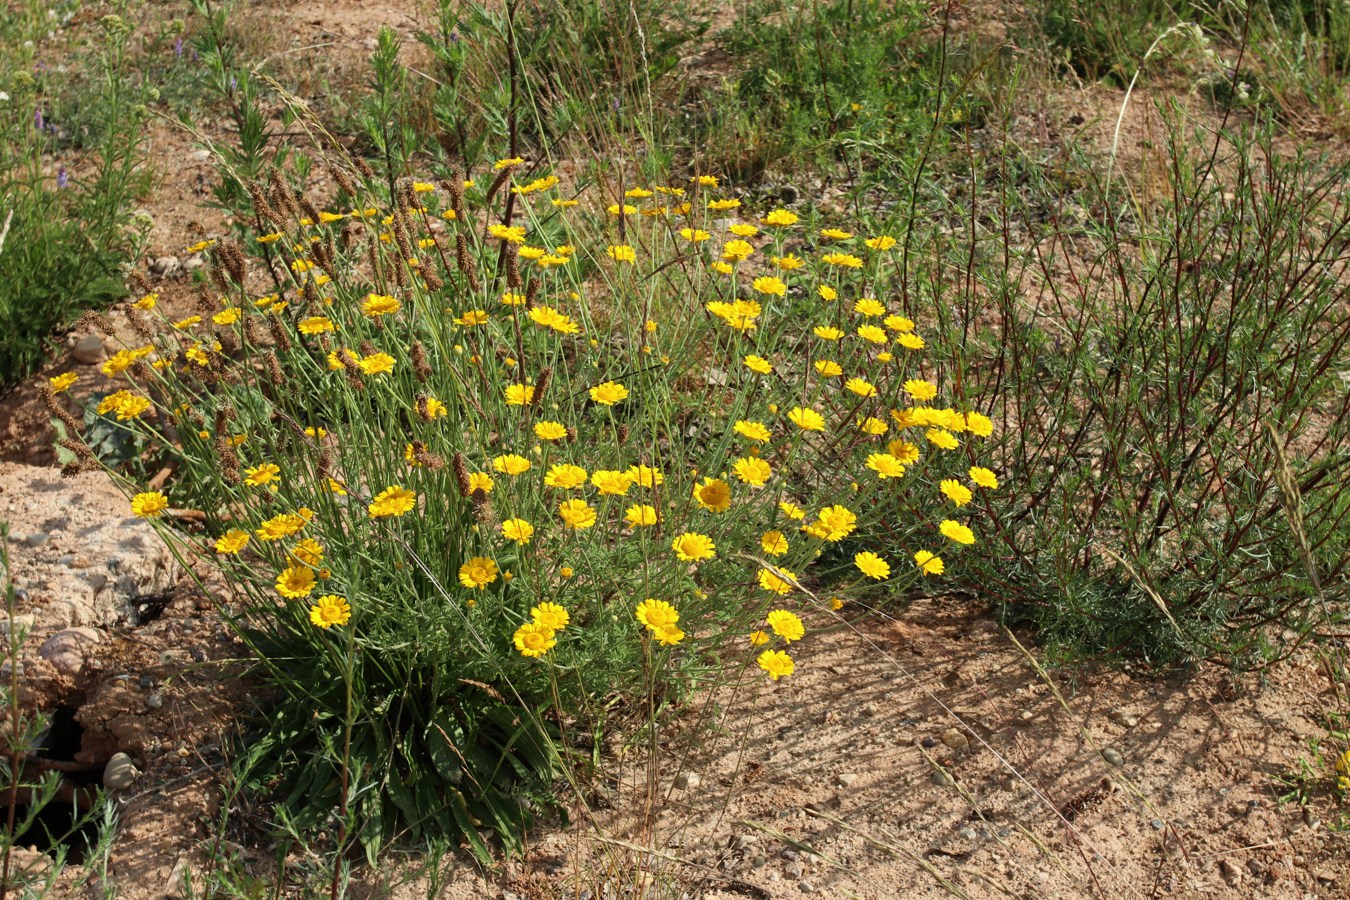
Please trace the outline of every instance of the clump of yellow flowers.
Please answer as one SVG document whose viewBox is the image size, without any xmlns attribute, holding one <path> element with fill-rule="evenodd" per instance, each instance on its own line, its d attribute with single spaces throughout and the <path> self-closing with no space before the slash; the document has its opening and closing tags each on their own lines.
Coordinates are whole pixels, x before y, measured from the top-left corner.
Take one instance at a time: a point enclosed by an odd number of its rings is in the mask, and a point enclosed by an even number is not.
<svg viewBox="0 0 1350 900">
<path fill-rule="evenodd" d="M 136 301 L 127 312 L 144 343 L 126 348 L 112 374 L 126 383 L 100 409 L 178 454 L 178 476 L 163 493 L 131 486 L 133 513 L 159 519 L 179 508 L 203 512 L 207 534 L 178 536 L 211 555 L 247 601 L 241 613 L 284 684 L 307 710 L 334 706 L 322 678 L 352 681 L 384 747 L 424 741 L 445 769 L 473 774 L 473 703 L 525 711 L 559 705 L 556 722 L 590 715 L 596 697 L 637 692 L 655 676 L 676 680 L 740 655 L 773 681 L 793 676 L 795 646 L 844 604 L 836 596 L 942 576 L 983 533 L 1000 480 L 978 457 L 995 424 L 937 380 L 920 324 L 896 303 L 900 249 L 893 235 L 825 225 L 801 210 L 749 209 L 713 176 L 640 187 L 571 184 L 527 160 L 503 159 L 472 178 L 402 182 L 393 193 L 335 164 L 343 194 L 327 204 L 297 196 L 280 177 L 254 191 L 259 233 L 210 245 L 215 265 L 194 316 L 169 322 L 154 302 Z"/>
</svg>

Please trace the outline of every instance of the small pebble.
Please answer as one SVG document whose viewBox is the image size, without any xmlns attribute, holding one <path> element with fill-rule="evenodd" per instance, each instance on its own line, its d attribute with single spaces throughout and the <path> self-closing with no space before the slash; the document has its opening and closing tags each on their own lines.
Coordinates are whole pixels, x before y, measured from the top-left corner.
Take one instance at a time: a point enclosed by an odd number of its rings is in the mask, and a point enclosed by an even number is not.
<svg viewBox="0 0 1350 900">
<path fill-rule="evenodd" d="M 856 782 L 858 778 L 857 774 L 849 772 L 850 773 L 843 773 L 837 778 L 840 784 L 846 787 L 851 786 Z"/>
<path fill-rule="evenodd" d="M 682 772 L 676 777 L 674 787 L 679 790 L 686 791 L 695 789 L 699 787 L 701 783 L 701 777 L 698 773 L 692 772 Z"/>
<path fill-rule="evenodd" d="M 958 830 L 957 835 L 966 840 L 975 840 L 978 836 L 977 832 L 972 828 L 966 826 Z"/>
<path fill-rule="evenodd" d="M 140 774 L 127 754 L 119 752 L 113 755 L 106 764 L 102 779 L 104 787 L 110 790 L 124 790 L 132 786 Z"/>
<path fill-rule="evenodd" d="M 77 362 L 87 365 L 96 364 L 106 359 L 106 352 L 101 338 L 96 335 L 84 335 L 74 344 L 73 355 Z"/>
<path fill-rule="evenodd" d="M 1161 831 L 1164 828 L 1164 824 L 1162 820 L 1156 818 L 1151 821 L 1151 827 L 1155 830 Z"/>
<path fill-rule="evenodd" d="M 802 893 L 813 893 L 815 889 L 814 885 L 810 882 L 802 879 L 797 886 Z"/>
<path fill-rule="evenodd" d="M 149 709 L 154 710 L 162 708 L 164 701 L 163 695 L 159 693 L 152 693 L 146 697 L 146 705 Z"/>
<path fill-rule="evenodd" d="M 1124 763 L 1124 757 L 1119 751 L 1111 747 L 1107 747 L 1101 751 L 1102 758 L 1108 763 L 1114 766 L 1122 766 Z"/>
<path fill-rule="evenodd" d="M 930 777 L 930 782 L 935 785 L 941 787 L 948 787 L 952 785 L 953 781 L 947 773 L 942 771 L 934 771 Z"/>
<path fill-rule="evenodd" d="M 795 850 L 788 848 L 781 851 L 780 855 L 784 860 L 795 861 L 800 859 L 800 854 Z"/>
<path fill-rule="evenodd" d="M 784 868 L 784 874 L 791 879 L 799 879 L 805 872 L 804 866 L 799 862 L 790 862 Z"/>
<path fill-rule="evenodd" d="M 946 746 L 955 751 L 959 751 L 967 749 L 969 745 L 969 741 L 965 734 L 959 730 L 954 728 L 950 728 L 943 731 L 940 737 L 942 741 Z"/>
<path fill-rule="evenodd" d="M 46 545 L 50 541 L 50 536 L 44 532 L 35 532 L 27 535 L 25 541 L 28 546 L 36 548 Z"/>
</svg>

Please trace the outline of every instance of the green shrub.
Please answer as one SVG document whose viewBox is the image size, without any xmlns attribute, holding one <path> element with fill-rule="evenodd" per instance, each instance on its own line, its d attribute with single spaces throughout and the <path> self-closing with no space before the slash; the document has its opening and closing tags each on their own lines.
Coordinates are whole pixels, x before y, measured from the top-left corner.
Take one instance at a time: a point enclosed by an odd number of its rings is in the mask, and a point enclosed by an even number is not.
<svg viewBox="0 0 1350 900">
<path fill-rule="evenodd" d="M 1242 666 L 1268 658 L 1286 627 L 1302 632 L 1325 620 L 1324 599 L 1345 595 L 1349 504 L 1341 487 L 1350 469 L 1350 391 L 1344 378 L 1350 330 L 1343 262 L 1350 247 L 1350 221 L 1340 194 L 1347 168 L 1304 157 L 1281 158 L 1267 136 L 1227 135 L 1233 146 L 1216 157 L 1212 136 L 1199 143 L 1174 124 L 1154 184 L 1123 206 L 1119 175 L 1112 194 L 1090 185 L 1085 199 L 1094 210 L 1036 227 L 1024 249 L 996 233 L 978 244 L 937 250 L 961 276 L 940 288 L 925 278 L 924 293 L 953 298 L 936 306 L 945 326 L 937 333 L 956 360 L 963 394 L 972 404 L 998 403 L 995 468 L 1019 486 L 990 509 L 1000 524 L 978 584 L 993 591 L 1009 620 L 1035 625 L 1049 648 L 1071 655 L 1121 653 L 1160 663 L 1211 656 Z M 1016 201 L 1005 201 L 998 218 L 1019 220 Z"/>
<path fill-rule="evenodd" d="M 147 224 L 131 215 L 131 205 L 148 180 L 142 143 L 148 89 L 135 81 L 128 63 L 129 29 L 116 15 L 105 18 L 103 43 L 90 61 L 97 71 L 96 81 L 75 104 L 65 92 L 76 78 L 45 68 L 17 68 L 0 78 L 6 99 L 0 100 L 0 255 L 5 275 L 0 284 L 0 390 L 39 366 L 54 334 L 69 326 L 82 311 L 105 307 L 125 292 L 121 268 L 138 254 Z M 63 109 L 82 110 L 82 126 L 59 117 Z"/>
</svg>

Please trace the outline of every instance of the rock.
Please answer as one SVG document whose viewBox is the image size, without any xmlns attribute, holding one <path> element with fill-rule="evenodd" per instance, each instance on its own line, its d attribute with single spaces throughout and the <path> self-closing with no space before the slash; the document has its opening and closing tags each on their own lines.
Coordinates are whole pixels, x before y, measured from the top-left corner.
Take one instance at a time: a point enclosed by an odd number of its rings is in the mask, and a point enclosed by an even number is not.
<svg viewBox="0 0 1350 900">
<path fill-rule="evenodd" d="M 679 774 L 675 780 L 674 785 L 677 790 L 688 791 L 696 789 L 701 785 L 701 777 L 698 773 L 685 771 Z"/>
<path fill-rule="evenodd" d="M 761 868 L 767 864 L 767 858 L 763 856 L 756 856 L 751 861 L 751 866 L 754 868 Z"/>
<path fill-rule="evenodd" d="M 1314 877 L 1317 881 L 1325 883 L 1336 883 L 1338 876 L 1334 871 L 1328 868 L 1320 868 L 1313 872 Z"/>
<path fill-rule="evenodd" d="M 935 785 L 941 787 L 948 787 L 952 785 L 953 781 L 947 773 L 939 770 L 940 771 L 934 771 L 930 777 L 930 782 Z"/>
<path fill-rule="evenodd" d="M 862 714 L 867 717 L 871 718 L 877 716 L 879 711 L 877 705 L 874 703 L 866 703 L 862 709 Z"/>
<path fill-rule="evenodd" d="M 182 266 L 177 257 L 171 256 L 165 256 L 154 259 L 149 265 L 150 272 L 160 278 L 168 278 L 178 273 Z"/>
<path fill-rule="evenodd" d="M 1161 831 L 1164 827 L 1164 822 L 1160 819 L 1156 818 L 1151 821 L 1151 826 L 1154 830 Z"/>
<path fill-rule="evenodd" d="M 791 879 L 800 879 L 805 872 L 805 867 L 799 862 L 789 862 L 784 868 L 784 874 Z"/>
<path fill-rule="evenodd" d="M 131 759 L 126 753 L 119 752 L 113 755 L 106 764 L 103 776 L 103 786 L 110 790 L 125 790 L 131 787 L 135 782 L 140 773 L 136 768 Z"/>
<path fill-rule="evenodd" d="M 949 748 L 955 751 L 963 751 L 969 747 L 969 741 L 965 734 L 959 730 L 954 728 L 949 728 L 941 733 L 940 738 L 943 743 Z"/>
<path fill-rule="evenodd" d="M 1119 751 L 1108 746 L 1101 751 L 1102 758 L 1108 763 L 1118 767 L 1124 765 L 1124 757 Z"/>
<path fill-rule="evenodd" d="M 39 655 L 50 663 L 57 671 L 67 675 L 76 675 L 83 669 L 85 658 L 84 644 L 96 643 L 101 636 L 94 629 L 76 628 L 61 631 L 48 637 L 39 650 Z"/>
<path fill-rule="evenodd" d="M 78 362 L 85 365 L 94 365 L 103 362 L 107 356 L 101 337 L 90 334 L 80 337 L 76 342 L 72 351 L 74 359 Z"/>
<path fill-rule="evenodd" d="M 1115 722 L 1127 728 L 1133 728 L 1137 726 L 1139 721 L 1137 717 L 1121 709 L 1117 709 L 1110 712 L 1109 717 Z"/>
<path fill-rule="evenodd" d="M 843 773 L 838 776 L 838 780 L 840 784 L 846 787 L 851 786 L 856 782 L 858 777 L 856 773 Z"/>
<path fill-rule="evenodd" d="M 26 542 L 11 545 L 12 578 L 32 589 L 32 606 L 24 611 L 35 615 L 33 629 L 40 634 L 80 626 L 138 624 L 137 611 L 144 596 L 162 593 L 172 588 L 179 577 L 179 565 L 151 526 L 143 520 L 117 515 L 129 510 L 127 498 L 101 473 L 89 471 L 64 480 L 56 469 L 0 462 L 0 484 L 5 485 L 6 515 L 14 534 L 48 533 L 52 520 L 60 520 L 62 533 L 78 536 L 79 554 L 64 565 Z M 88 639 L 99 640 L 97 630 L 82 634 Z M 87 561 L 88 568 L 75 567 Z"/>
<path fill-rule="evenodd" d="M 1222 859 L 1219 864 L 1219 872 L 1224 881 L 1231 885 L 1236 883 L 1241 877 L 1240 871 L 1229 859 Z"/>
<path fill-rule="evenodd" d="M 815 886 L 809 881 L 803 880 L 798 882 L 797 886 L 799 891 L 809 894 L 815 892 Z"/>
<path fill-rule="evenodd" d="M 958 830 L 957 835 L 963 839 L 973 841 L 978 837 L 978 833 L 972 828 L 965 826 Z"/>
<path fill-rule="evenodd" d="M 190 865 L 190 857 L 183 853 L 177 859 L 166 882 L 164 892 L 175 899 L 187 897 L 187 881 Z"/>
<path fill-rule="evenodd" d="M 211 156 L 211 151 L 203 148 L 204 149 L 198 149 L 190 152 L 189 157 L 192 161 L 202 162 L 210 160 Z"/>
<path fill-rule="evenodd" d="M 29 546 L 35 548 L 41 547 L 47 544 L 50 539 L 50 535 L 45 532 L 34 532 L 27 535 L 24 542 Z"/>
<path fill-rule="evenodd" d="M 146 697 L 146 707 L 152 710 L 159 710 L 164 704 L 164 699 L 162 694 L 158 693 L 152 693 Z"/>
<path fill-rule="evenodd" d="M 32 615 L 14 615 L 12 621 L 13 628 L 16 633 L 26 633 L 31 631 L 36 618 Z M 11 621 L 8 617 L 0 618 L 0 634 L 9 635 L 11 628 Z"/>
<path fill-rule="evenodd" d="M 738 850 L 745 850 L 752 846 L 755 842 L 755 836 L 747 834 L 738 834 L 733 839 L 733 847 Z"/>
<path fill-rule="evenodd" d="M 1022 710 L 1018 717 L 1023 721 L 1029 721 L 1034 718 L 1034 714 L 1029 710 Z"/>
</svg>

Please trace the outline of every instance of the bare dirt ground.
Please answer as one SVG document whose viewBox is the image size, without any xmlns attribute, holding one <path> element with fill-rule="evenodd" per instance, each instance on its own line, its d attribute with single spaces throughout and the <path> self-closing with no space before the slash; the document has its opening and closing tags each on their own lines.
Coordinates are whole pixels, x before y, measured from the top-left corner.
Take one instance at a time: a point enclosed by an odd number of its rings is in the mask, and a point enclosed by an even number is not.
<svg viewBox="0 0 1350 900">
<path fill-rule="evenodd" d="M 1187 678 L 1082 669 L 1045 676 L 980 604 L 954 599 L 920 600 L 894 619 L 877 615 L 830 634 L 807 635 L 794 677 L 777 683 L 757 680 L 714 697 L 717 728 L 692 735 L 672 734 L 655 759 L 659 790 L 648 804 L 646 759 L 614 760 L 618 782 L 602 808 L 576 809 L 574 829 L 541 829 L 523 866 L 510 865 L 489 885 L 464 868 L 448 871 L 447 897 L 606 897 L 645 879 L 677 896 L 709 898 L 898 897 L 1344 897 L 1350 888 L 1346 835 L 1323 826 L 1317 805 L 1280 804 L 1275 778 L 1296 769 L 1329 699 L 1329 683 L 1308 653 L 1257 679 L 1208 670 Z M 373 896 L 425 897 L 426 880 L 368 871 L 362 881 Z"/>
<path fill-rule="evenodd" d="M 1187 678 L 1123 670 L 1073 669 L 1045 676 L 979 604 L 949 598 L 919 601 L 893 619 L 878 615 L 803 641 L 796 675 L 777 684 L 754 680 L 707 698 L 687 718 L 714 715 L 711 732 L 676 721 L 656 756 L 610 754 L 614 782 L 573 809 L 572 826 L 539 826 L 526 857 L 486 874 L 462 857 L 448 860 L 434 889 L 419 860 L 356 870 L 350 896 L 369 898 L 619 898 L 634 884 L 689 898 L 900 897 L 1205 897 L 1336 898 L 1350 895 L 1350 859 L 1331 796 L 1314 794 L 1306 807 L 1282 801 L 1278 778 L 1298 770 L 1334 701 L 1331 683 L 1309 650 L 1257 677 L 1204 669 Z M 125 751 L 143 774 L 122 797 L 109 871 L 119 898 L 138 900 L 183 896 L 185 875 L 221 853 L 218 808 L 228 778 L 227 749 L 250 705 L 239 645 L 228 636 L 217 611 L 223 585 L 202 590 L 184 578 L 155 620 L 109 627 L 79 680 L 51 688 L 38 704 L 78 703 L 91 759 Z M 303 2 L 251 10 L 245 24 L 262 54 L 288 70 L 336 73 L 359 64 L 381 24 L 406 33 L 419 14 L 417 3 Z M 146 260 L 180 256 L 190 220 L 214 231 L 227 223 L 203 208 L 214 169 L 190 136 L 164 122 L 150 137 L 164 179 L 144 204 L 156 222 Z M 86 393 L 106 387 L 96 368 L 63 356 L 0 404 L 0 460 L 52 466 L 49 414 L 35 398 L 37 379 L 75 369 Z M 1044 102 L 1028 132 L 1049 142 L 1082 130 L 1101 146 L 1111 139 L 1120 95 L 1091 88 Z M 1127 110 L 1120 153 L 1126 178 L 1147 169 L 1160 130 L 1146 95 Z M 179 269 L 155 282 L 168 308 L 188 308 L 194 295 L 187 274 Z M 225 842 L 224 850 L 266 878 L 274 848 Z M 52 896 L 98 896 L 70 875 Z M 206 123 L 211 138 L 229 140 L 225 122 Z M 657 771 L 655 794 L 647 793 L 649 765 Z"/>
</svg>

